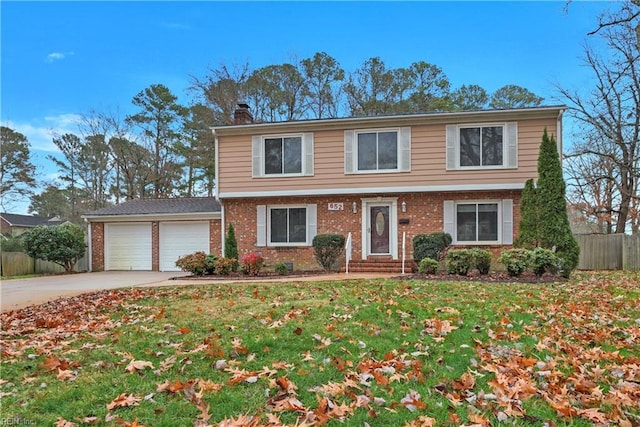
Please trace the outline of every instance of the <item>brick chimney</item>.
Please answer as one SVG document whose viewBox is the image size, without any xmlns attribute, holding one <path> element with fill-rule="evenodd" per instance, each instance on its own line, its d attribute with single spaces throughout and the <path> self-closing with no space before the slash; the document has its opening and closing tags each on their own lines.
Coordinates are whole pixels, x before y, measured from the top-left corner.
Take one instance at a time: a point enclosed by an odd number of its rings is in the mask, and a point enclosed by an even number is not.
<svg viewBox="0 0 640 427">
<path fill-rule="evenodd" d="M 249 110 L 249 105 L 244 103 L 238 103 L 236 108 L 234 112 L 234 124 L 238 125 L 245 124 L 249 124 L 253 123 L 253 117 Z"/>
</svg>

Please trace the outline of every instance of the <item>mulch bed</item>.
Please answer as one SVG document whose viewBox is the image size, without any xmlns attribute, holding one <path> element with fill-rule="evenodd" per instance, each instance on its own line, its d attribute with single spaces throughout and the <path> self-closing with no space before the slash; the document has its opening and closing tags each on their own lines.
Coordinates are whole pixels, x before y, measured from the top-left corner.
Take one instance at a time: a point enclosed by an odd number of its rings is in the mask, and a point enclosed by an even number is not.
<svg viewBox="0 0 640 427">
<path fill-rule="evenodd" d="M 445 272 L 429 275 L 416 273 L 396 276 L 391 278 L 399 280 L 417 280 L 440 281 L 462 281 L 496 283 L 544 283 L 565 282 L 567 279 L 552 274 L 546 273 L 540 277 L 535 276 L 532 272 L 526 272 L 518 277 L 509 276 L 507 272 L 491 272 L 485 275 L 481 275 L 476 271 L 472 271 L 466 276 L 448 274 Z M 262 272 L 257 275 L 248 275 L 238 272 L 223 276 L 215 275 L 174 277 L 170 280 L 181 280 L 224 281 L 233 280 L 252 281 L 256 281 L 268 279 L 281 279 L 318 276 L 327 274 L 327 272 L 320 270 L 312 270 L 308 271 L 299 271 L 284 275 L 280 275 L 274 272 Z"/>
<path fill-rule="evenodd" d="M 312 270 L 308 271 L 298 271 L 283 275 L 278 274 L 274 272 L 261 272 L 257 275 L 247 275 L 240 272 L 231 273 L 227 275 L 212 275 L 194 276 L 194 275 L 170 278 L 170 280 L 192 280 L 215 281 L 237 280 L 248 281 L 270 279 L 281 279 L 303 277 L 308 277 L 324 275 L 328 274 L 328 272 L 320 270 Z"/>
<path fill-rule="evenodd" d="M 481 275 L 476 271 L 472 271 L 466 276 L 457 275 L 441 272 L 432 275 L 422 274 L 413 274 L 395 277 L 400 280 L 419 280 L 442 281 L 461 281 L 498 283 L 544 283 L 567 282 L 566 278 L 547 273 L 544 274 L 538 278 L 533 272 L 526 272 L 518 277 L 513 277 L 505 272 L 491 272 L 485 275 Z"/>
</svg>

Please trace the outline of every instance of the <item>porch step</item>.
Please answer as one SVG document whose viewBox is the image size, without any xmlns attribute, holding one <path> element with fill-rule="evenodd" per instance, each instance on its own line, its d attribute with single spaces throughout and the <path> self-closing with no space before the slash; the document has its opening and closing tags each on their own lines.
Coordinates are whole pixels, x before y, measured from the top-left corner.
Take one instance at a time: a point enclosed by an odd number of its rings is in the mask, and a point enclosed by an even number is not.
<svg viewBox="0 0 640 427">
<path fill-rule="evenodd" d="M 402 260 L 390 260 L 384 259 L 382 260 L 367 260 L 351 261 L 349 264 L 349 272 L 368 273 L 393 273 L 402 274 Z M 414 268 L 414 264 L 413 260 L 405 260 L 405 273 L 411 273 Z M 345 268 L 343 265 L 341 272 L 345 272 Z"/>
</svg>

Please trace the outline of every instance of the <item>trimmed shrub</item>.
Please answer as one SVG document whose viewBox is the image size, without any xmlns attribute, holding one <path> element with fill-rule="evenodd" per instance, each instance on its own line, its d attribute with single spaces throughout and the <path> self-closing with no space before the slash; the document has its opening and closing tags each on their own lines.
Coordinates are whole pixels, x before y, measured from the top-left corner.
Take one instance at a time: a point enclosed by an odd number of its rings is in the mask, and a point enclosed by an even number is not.
<svg viewBox="0 0 640 427">
<path fill-rule="evenodd" d="M 234 269 L 234 267 L 238 265 L 237 259 L 233 258 L 221 257 L 216 260 L 214 264 L 214 273 L 217 275 L 221 275 L 225 276 L 230 274 Z"/>
<path fill-rule="evenodd" d="M 458 249 L 456 250 L 452 250 L 447 253 L 445 261 L 446 269 L 449 274 L 467 275 L 468 271 L 472 268 L 473 264 L 473 255 L 471 250 L 465 249 Z"/>
<path fill-rule="evenodd" d="M 264 259 L 260 253 L 254 252 L 251 252 L 244 254 L 241 261 L 242 265 L 242 269 L 243 273 L 251 275 L 258 275 L 264 264 Z"/>
<path fill-rule="evenodd" d="M 530 262 L 530 251 L 520 248 L 516 248 L 503 251 L 497 261 L 504 265 L 509 275 L 513 277 L 518 277 L 525 271 L 528 269 Z"/>
<path fill-rule="evenodd" d="M 53 262 L 63 267 L 67 273 L 72 273 L 76 262 L 84 256 L 86 247 L 83 228 L 78 225 L 69 223 L 55 226 L 47 226 L 41 225 L 27 231 L 21 235 L 24 246 L 24 252 L 34 258 Z"/>
<path fill-rule="evenodd" d="M 344 253 L 345 237 L 338 234 L 319 234 L 314 237 L 312 243 L 314 250 L 314 254 L 317 261 L 324 270 L 328 271 L 337 269 L 337 266 L 340 256 Z"/>
<path fill-rule="evenodd" d="M 420 262 L 418 266 L 418 273 L 423 274 L 434 274 L 438 271 L 439 267 L 439 263 L 435 259 L 429 258 L 423 258 Z"/>
<path fill-rule="evenodd" d="M 488 250 L 478 249 L 480 248 L 475 248 L 470 250 L 472 258 L 472 264 L 474 268 L 479 270 L 480 274 L 485 275 L 489 273 L 491 266 L 492 255 Z"/>
<path fill-rule="evenodd" d="M 286 275 L 289 271 L 286 265 L 282 262 L 276 262 L 278 263 L 274 264 L 274 271 L 279 275 Z"/>
<path fill-rule="evenodd" d="M 213 275 L 215 270 L 215 261 L 219 258 L 214 254 L 207 254 L 205 258 L 205 268 L 206 274 L 211 275 Z"/>
<path fill-rule="evenodd" d="M 442 254 L 445 250 L 452 242 L 452 238 L 450 234 L 442 232 L 436 232 L 436 233 L 416 235 L 413 239 L 413 253 L 414 261 L 419 265 L 424 258 L 430 258 L 436 260 L 441 259 Z"/>
<path fill-rule="evenodd" d="M 529 259 L 530 265 L 535 275 L 539 277 L 543 275 L 547 271 L 555 273 L 557 271 L 559 259 L 551 250 L 538 247 L 529 252 Z"/>
<path fill-rule="evenodd" d="M 180 268 L 183 271 L 189 272 L 194 275 L 198 276 L 202 276 L 207 271 L 207 267 L 206 256 L 204 252 L 198 251 L 199 252 L 192 253 L 179 258 L 175 263 L 176 267 Z"/>
</svg>

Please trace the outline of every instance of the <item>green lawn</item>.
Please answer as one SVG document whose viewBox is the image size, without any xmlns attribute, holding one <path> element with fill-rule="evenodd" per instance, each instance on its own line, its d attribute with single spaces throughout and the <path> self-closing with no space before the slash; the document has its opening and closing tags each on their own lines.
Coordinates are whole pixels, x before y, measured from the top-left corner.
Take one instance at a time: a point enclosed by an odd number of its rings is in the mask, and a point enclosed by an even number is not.
<svg viewBox="0 0 640 427">
<path fill-rule="evenodd" d="M 187 287 L 109 291 L 61 300 L 35 308 L 2 314 L 2 365 L 0 379 L 1 419 L 26 425 L 201 426 L 322 425 L 387 426 L 472 425 L 590 425 L 609 422 L 626 426 L 640 424 L 640 273 L 579 274 L 567 283 L 527 284 L 380 280 L 276 284 L 272 283 L 216 284 Z"/>
</svg>

